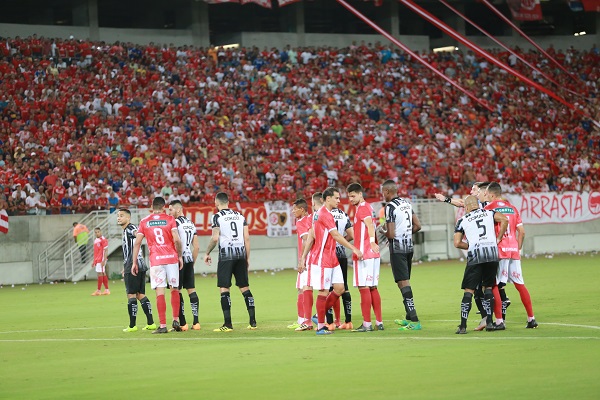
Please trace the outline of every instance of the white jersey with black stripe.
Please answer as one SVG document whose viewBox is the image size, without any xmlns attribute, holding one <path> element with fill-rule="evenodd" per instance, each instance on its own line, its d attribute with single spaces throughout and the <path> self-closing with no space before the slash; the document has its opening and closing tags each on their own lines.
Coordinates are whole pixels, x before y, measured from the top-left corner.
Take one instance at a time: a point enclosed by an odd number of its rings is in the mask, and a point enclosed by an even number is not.
<svg viewBox="0 0 600 400">
<path fill-rule="evenodd" d="M 192 244 L 197 231 L 194 223 L 185 216 L 180 216 L 176 218 L 178 233 L 180 237 L 182 245 L 182 258 L 185 263 L 189 263 L 194 261 L 193 259 Z"/>
<path fill-rule="evenodd" d="M 244 240 L 244 227 L 248 225 L 244 216 L 237 211 L 229 209 L 224 209 L 215 214 L 212 219 L 212 227 L 220 229 L 219 240 L 219 261 L 242 259 L 246 259 L 246 250 Z"/>
<path fill-rule="evenodd" d="M 338 232 L 343 236 L 346 237 L 346 230 L 353 226 L 347 213 L 337 207 L 331 210 Z M 336 256 L 339 258 L 347 258 L 346 252 L 344 246 L 336 242 Z"/>
<path fill-rule="evenodd" d="M 399 197 L 396 197 L 387 204 L 385 210 L 386 223 L 394 223 L 394 229 L 395 237 L 390 240 L 390 252 L 394 253 L 406 254 L 414 252 L 414 247 L 412 237 L 412 218 L 414 211 L 411 203 L 406 200 Z"/>
<path fill-rule="evenodd" d="M 496 235 L 494 227 L 494 217 L 495 211 L 491 210 L 476 209 L 462 216 L 458 221 L 455 228 L 455 232 L 464 234 L 469 244 L 467 259 L 467 265 L 479 264 L 489 262 L 498 261 L 498 249 L 496 241 Z"/>
<path fill-rule="evenodd" d="M 122 248 L 124 263 L 124 273 L 131 273 L 131 269 L 133 264 L 133 249 L 137 231 L 138 231 L 138 227 L 134 224 L 130 223 L 125 228 L 122 233 Z M 141 250 L 138 254 L 138 267 L 141 272 L 147 270 L 145 262 Z"/>
</svg>

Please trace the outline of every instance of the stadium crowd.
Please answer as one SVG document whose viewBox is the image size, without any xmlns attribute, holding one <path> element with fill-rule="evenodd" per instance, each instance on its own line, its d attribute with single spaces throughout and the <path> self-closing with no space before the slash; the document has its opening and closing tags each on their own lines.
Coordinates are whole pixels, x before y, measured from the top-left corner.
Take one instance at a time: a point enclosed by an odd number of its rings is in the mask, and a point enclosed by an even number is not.
<svg viewBox="0 0 600 400">
<path fill-rule="evenodd" d="M 469 52 L 421 53 L 430 63 L 498 110 L 493 113 L 475 106 L 469 98 L 447 84 L 409 56 L 385 46 L 360 43 L 346 48 L 225 49 L 96 42 L 33 37 L 0 38 L 0 189 L 3 194 L 0 205 L 12 214 L 68 213 L 130 205 L 147 206 L 154 195 L 162 194 L 170 201 L 213 203 L 217 191 L 228 191 L 232 201 L 289 200 L 302 193 L 306 198 L 330 184 L 344 187 L 352 182 L 361 182 L 370 196 L 379 196 L 380 185 L 386 178 L 398 181 L 401 196 L 433 197 L 434 193 L 465 194 L 473 181 L 499 181 L 507 193 L 543 191 L 599 190 L 600 146 L 598 96 L 600 92 L 600 51 L 595 47 L 588 51 L 549 51 L 578 77 L 573 80 L 534 51 L 519 53 L 562 85 L 582 95 L 574 97 L 533 72 L 534 79 L 565 96 L 589 117 L 577 114 Z M 532 73 L 511 54 L 495 51 L 495 55 L 530 77 Z"/>
</svg>

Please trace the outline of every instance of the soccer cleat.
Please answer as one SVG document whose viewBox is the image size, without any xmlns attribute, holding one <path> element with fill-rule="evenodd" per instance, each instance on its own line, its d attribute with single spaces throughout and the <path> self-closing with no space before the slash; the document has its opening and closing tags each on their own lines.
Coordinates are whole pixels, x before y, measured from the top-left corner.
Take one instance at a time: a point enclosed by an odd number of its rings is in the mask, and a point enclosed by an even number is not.
<svg viewBox="0 0 600 400">
<path fill-rule="evenodd" d="M 181 327 L 181 331 L 188 331 L 189 329 L 189 328 L 188 324 L 183 325 Z"/>
<path fill-rule="evenodd" d="M 339 329 L 344 330 L 353 330 L 353 326 L 352 322 L 346 322 L 341 325 L 340 325 Z"/>
<path fill-rule="evenodd" d="M 201 328 L 201 327 L 199 323 L 195 323 L 197 324 L 192 325 L 192 329 L 195 330 L 200 330 Z"/>
<path fill-rule="evenodd" d="M 175 331 L 180 332 L 183 330 L 179 322 L 180 321 L 174 320 L 172 324 L 172 328 L 171 331 Z"/>
<path fill-rule="evenodd" d="M 323 328 L 316 330 L 316 334 L 319 335 L 329 335 L 335 333 L 333 332 L 328 330 L 327 326 L 324 326 Z"/>
<path fill-rule="evenodd" d="M 538 327 L 538 324 L 535 319 L 531 319 L 533 320 L 527 322 L 526 328 L 529 329 L 534 329 Z"/>
<path fill-rule="evenodd" d="M 357 328 L 352 330 L 352 332 L 371 332 L 373 331 L 373 327 L 371 326 L 366 327 L 364 324 L 361 324 L 360 327 Z"/>
<path fill-rule="evenodd" d="M 152 332 L 152 334 L 164 334 L 168 333 L 168 331 L 167 327 L 159 327 L 159 328 Z"/>
<path fill-rule="evenodd" d="M 327 327 L 329 331 L 335 331 L 336 328 L 335 323 L 331 323 L 333 324 L 326 324 Z"/>
<path fill-rule="evenodd" d="M 411 321 L 405 319 L 399 320 L 401 319 L 397 319 L 393 321 L 398 325 L 403 326 L 408 326 Z"/>
<path fill-rule="evenodd" d="M 467 334 L 467 332 L 466 327 L 460 326 L 459 324 L 457 331 L 454 333 L 459 334 Z"/>
<path fill-rule="evenodd" d="M 494 329 L 495 331 L 504 330 L 506 329 L 504 322 L 503 322 L 499 324 L 494 324 Z"/>
<path fill-rule="evenodd" d="M 147 325 L 142 329 L 145 330 L 156 330 L 157 328 L 156 324 L 154 323 L 152 324 Z"/>
<path fill-rule="evenodd" d="M 101 294 L 100 290 L 97 290 L 90 295 L 92 296 L 100 296 Z"/>
<path fill-rule="evenodd" d="M 103 293 L 101 294 L 104 295 L 110 295 L 110 291 L 109 289 L 105 289 Z"/>
<path fill-rule="evenodd" d="M 377 329 L 378 331 L 382 331 L 384 330 L 384 326 L 382 322 L 381 324 L 377 324 Z"/>
<path fill-rule="evenodd" d="M 341 325 L 340 320 L 335 320 L 334 323 L 335 328 L 339 329 Z"/>
<path fill-rule="evenodd" d="M 312 316 L 311 319 L 314 324 L 318 324 L 318 319 L 317 314 L 316 314 Z"/>
<path fill-rule="evenodd" d="M 250 330 L 257 330 L 257 328 L 256 323 L 252 324 L 251 324 L 247 326 L 247 329 Z"/>
<path fill-rule="evenodd" d="M 301 324 L 297 322 L 295 323 L 293 323 L 287 326 L 287 329 L 294 329 L 294 330 L 300 326 Z"/>
<path fill-rule="evenodd" d="M 495 330 L 495 326 L 494 324 L 490 322 L 491 323 L 487 323 L 486 326 L 485 330 L 489 332 L 489 331 L 493 331 Z"/>
<path fill-rule="evenodd" d="M 486 322 L 486 318 L 483 318 L 480 322 L 478 326 L 473 330 L 476 331 L 483 331 L 486 327 L 487 323 Z"/>
<path fill-rule="evenodd" d="M 411 322 L 407 325 L 405 326 L 401 326 L 398 330 L 406 331 L 413 330 L 421 330 L 422 328 L 420 321 L 416 321 L 418 322 Z"/>
<path fill-rule="evenodd" d="M 313 329 L 313 325 L 311 324 L 303 324 L 305 323 L 302 324 L 301 323 L 299 327 L 294 330 L 296 331 L 302 331 L 311 330 Z"/>
<path fill-rule="evenodd" d="M 128 327 L 124 329 L 123 328 L 123 332 L 134 332 L 138 331 L 138 330 L 137 326 L 133 326 L 135 327 Z"/>
<path fill-rule="evenodd" d="M 232 332 L 234 328 L 224 325 L 219 328 L 214 329 L 213 331 L 216 332 Z"/>
</svg>

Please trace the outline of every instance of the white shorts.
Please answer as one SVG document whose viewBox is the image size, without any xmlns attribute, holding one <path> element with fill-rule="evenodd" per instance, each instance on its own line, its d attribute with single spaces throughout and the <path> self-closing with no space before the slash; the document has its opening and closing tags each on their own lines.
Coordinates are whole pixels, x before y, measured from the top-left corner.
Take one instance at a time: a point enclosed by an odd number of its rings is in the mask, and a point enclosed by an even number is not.
<svg viewBox="0 0 600 400">
<path fill-rule="evenodd" d="M 509 259 L 500 259 L 499 264 L 497 276 L 497 283 L 505 283 L 510 282 L 518 284 L 524 284 L 521 266 L 521 260 Z"/>
<path fill-rule="evenodd" d="M 157 266 L 151 266 L 150 271 L 150 275 L 151 289 L 155 289 L 158 287 L 167 287 L 167 283 L 174 288 L 179 288 L 179 263 L 174 264 L 159 265 Z"/>
<path fill-rule="evenodd" d="M 353 287 L 371 287 L 378 286 L 379 277 L 380 271 L 380 258 L 371 258 L 373 259 L 356 260 L 353 262 L 354 266 L 353 281 Z"/>
<path fill-rule="evenodd" d="M 317 265 L 310 265 L 310 280 L 308 284 L 310 286 L 315 290 L 329 290 L 333 284 L 344 284 L 343 274 L 340 266 L 338 265 L 333 268 L 323 268 Z"/>
<path fill-rule="evenodd" d="M 95 271 L 98 273 L 105 273 L 105 266 L 102 266 L 102 263 L 96 263 L 95 266 Z"/>
<path fill-rule="evenodd" d="M 298 289 L 302 289 L 306 286 L 308 286 L 308 278 L 309 274 L 308 272 L 308 268 L 306 268 L 302 273 L 298 273 L 297 275 L 296 288 Z"/>
</svg>

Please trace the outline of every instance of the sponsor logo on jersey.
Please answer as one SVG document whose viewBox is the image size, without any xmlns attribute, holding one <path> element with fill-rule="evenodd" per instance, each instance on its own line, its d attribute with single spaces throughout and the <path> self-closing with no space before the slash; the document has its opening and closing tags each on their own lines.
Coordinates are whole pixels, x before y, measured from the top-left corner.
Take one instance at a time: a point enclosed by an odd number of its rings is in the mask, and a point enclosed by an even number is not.
<svg viewBox="0 0 600 400">
<path fill-rule="evenodd" d="M 168 223 L 164 220 L 158 220 L 154 221 L 150 221 L 148 222 L 148 226 L 166 226 L 167 224 Z"/>
</svg>

